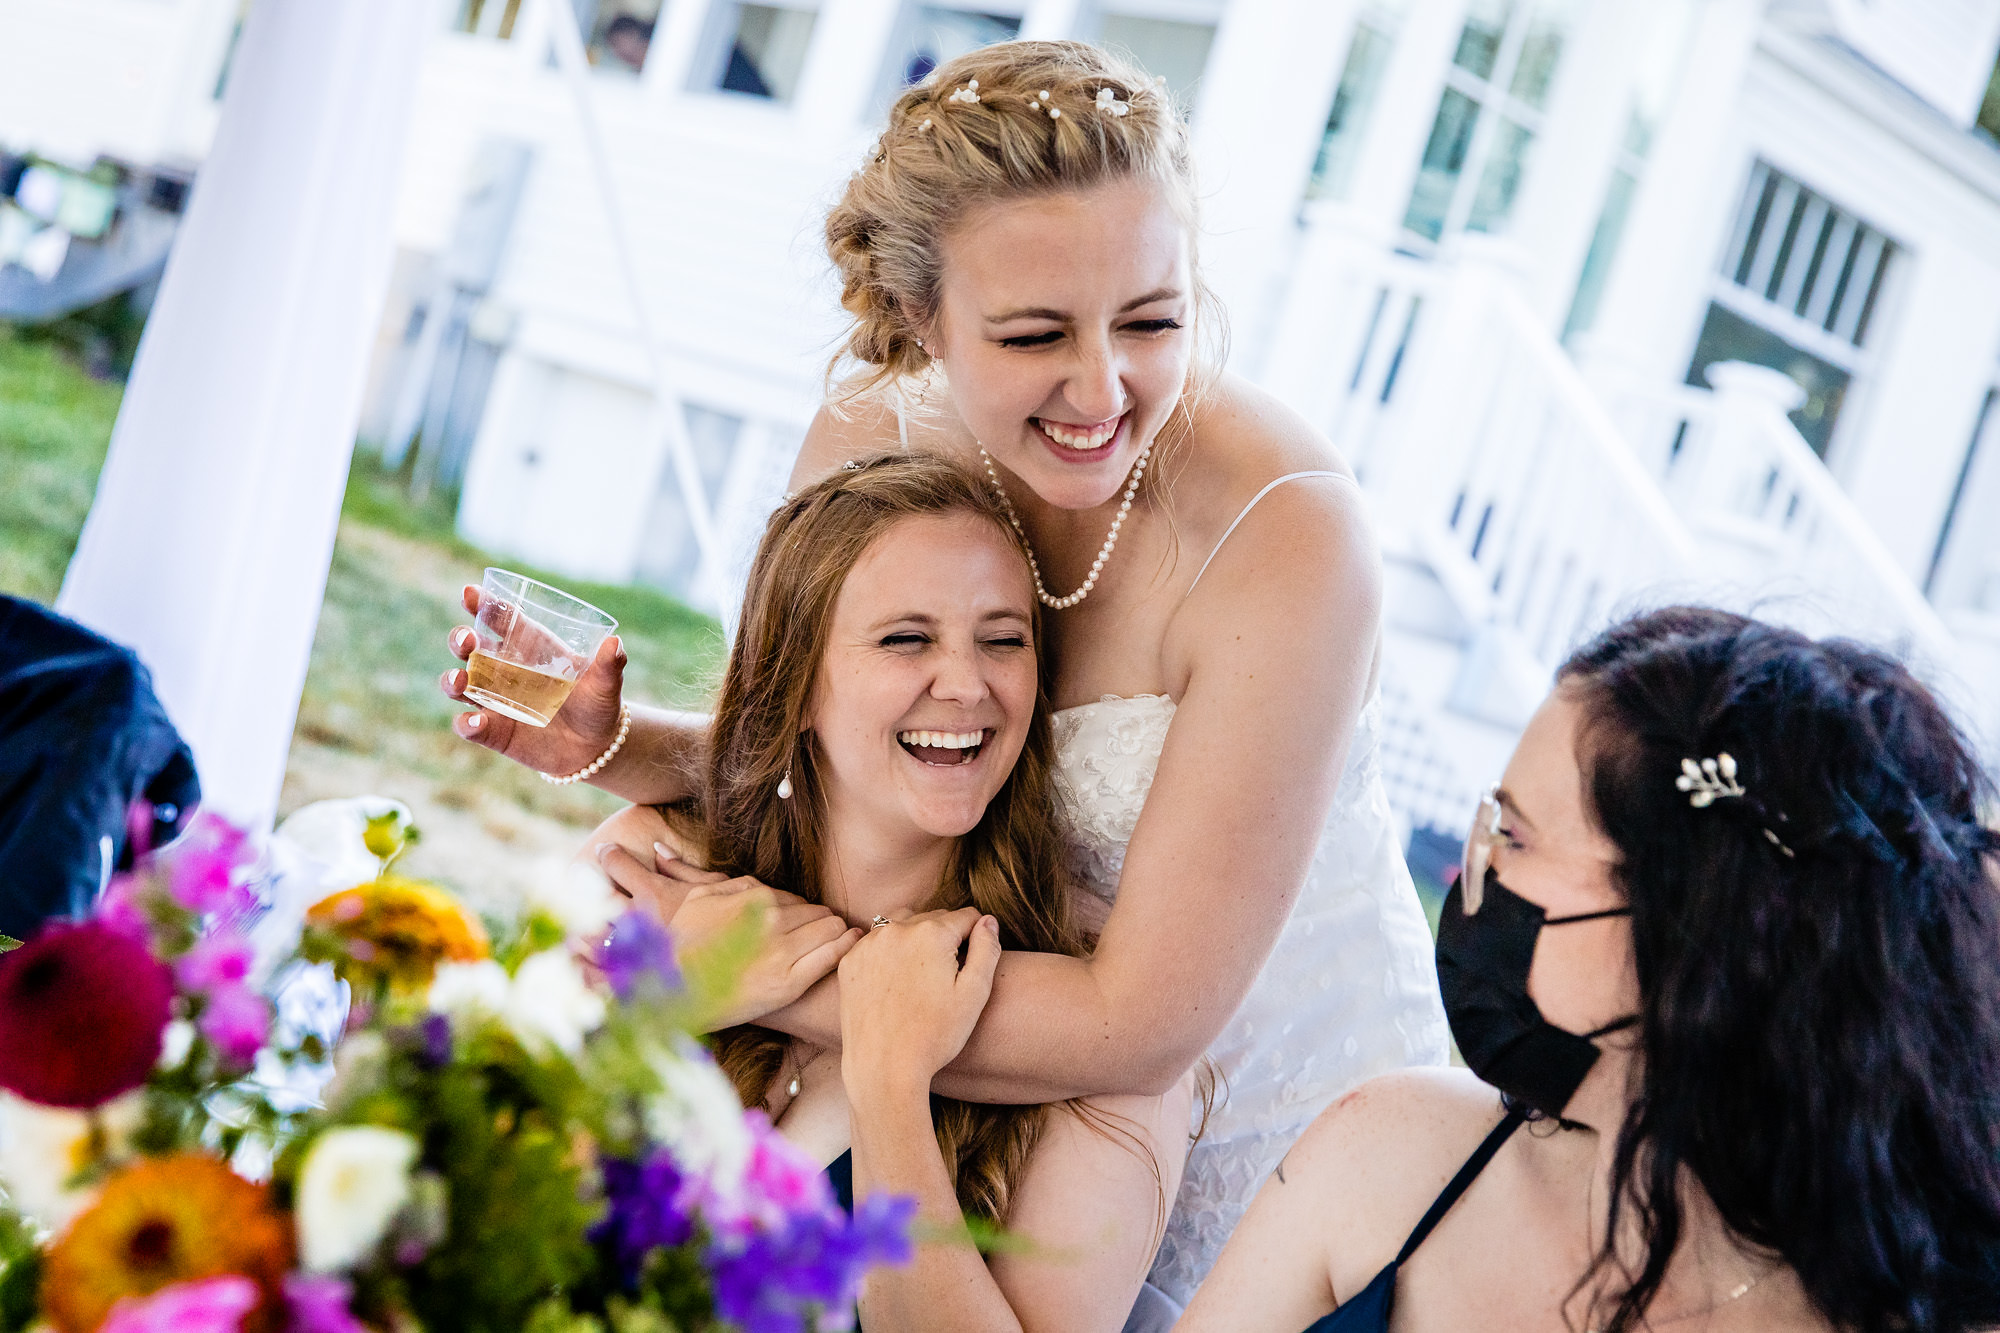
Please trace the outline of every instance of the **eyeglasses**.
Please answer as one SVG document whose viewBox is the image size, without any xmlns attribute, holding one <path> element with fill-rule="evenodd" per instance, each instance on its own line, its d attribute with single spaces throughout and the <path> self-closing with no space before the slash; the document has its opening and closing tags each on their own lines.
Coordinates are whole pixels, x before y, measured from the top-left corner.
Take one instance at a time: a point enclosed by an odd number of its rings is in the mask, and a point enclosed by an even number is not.
<svg viewBox="0 0 2000 1333">
<path fill-rule="evenodd" d="M 1486 874 L 1490 866 L 1493 847 L 1501 835 L 1502 810 L 1498 797 L 1498 784 L 1494 784 L 1483 794 L 1464 842 L 1460 887 L 1462 909 L 1467 916 L 1476 914 L 1482 902 Z"/>
</svg>

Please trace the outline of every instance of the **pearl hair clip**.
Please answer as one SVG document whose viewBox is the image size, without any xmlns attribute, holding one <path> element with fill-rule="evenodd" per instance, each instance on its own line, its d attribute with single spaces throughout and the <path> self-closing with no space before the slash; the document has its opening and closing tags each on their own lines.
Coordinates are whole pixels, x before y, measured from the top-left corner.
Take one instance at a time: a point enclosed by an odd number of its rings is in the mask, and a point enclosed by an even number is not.
<svg viewBox="0 0 2000 1333">
<path fill-rule="evenodd" d="M 981 101 L 978 91 L 979 84 L 977 79 L 972 79 L 968 84 L 957 89 L 948 96 L 947 101 L 954 103 L 976 104 Z"/>
<path fill-rule="evenodd" d="M 1697 761 L 1691 758 L 1683 758 L 1682 771 L 1675 781 L 1677 789 L 1690 793 L 1690 805 L 1698 809 L 1705 808 L 1716 800 L 1725 797 L 1747 795 L 1746 790 L 1736 781 L 1738 770 L 1736 762 L 1729 753 L 1723 752 L 1714 758 Z"/>
<path fill-rule="evenodd" d="M 1715 757 L 1697 761 L 1692 758 L 1683 758 L 1681 772 L 1675 779 L 1676 789 L 1689 794 L 1689 804 L 1696 809 L 1706 808 L 1717 800 L 1730 797 L 1747 798 L 1748 792 L 1737 779 L 1739 770 L 1736 760 L 1727 752 L 1721 752 Z M 1795 859 L 1795 853 L 1767 826 L 1760 829 L 1765 839 L 1789 859 Z"/>
<path fill-rule="evenodd" d="M 1048 104 L 1051 94 L 1049 90 L 1040 90 L 1028 102 L 1030 109 L 1037 112 L 1044 112 L 1053 120 L 1061 118 L 1061 110 Z"/>
<path fill-rule="evenodd" d="M 1118 98 L 1116 93 L 1112 88 L 1106 87 L 1099 90 L 1096 95 L 1095 106 L 1100 113 L 1108 113 L 1117 117 L 1127 116 L 1131 108 L 1129 102 Z"/>
</svg>

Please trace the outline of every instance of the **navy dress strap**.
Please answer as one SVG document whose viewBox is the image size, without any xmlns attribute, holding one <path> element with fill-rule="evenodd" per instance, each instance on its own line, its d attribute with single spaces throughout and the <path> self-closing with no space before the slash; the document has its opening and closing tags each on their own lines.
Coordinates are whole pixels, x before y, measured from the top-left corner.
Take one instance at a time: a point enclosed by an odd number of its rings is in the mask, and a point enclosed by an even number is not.
<svg viewBox="0 0 2000 1333">
<path fill-rule="evenodd" d="M 1510 1110 L 1506 1117 L 1490 1131 L 1435 1200 L 1411 1232 L 1395 1259 L 1383 1268 L 1359 1294 L 1313 1323 L 1304 1333 L 1388 1333 L 1398 1270 L 1415 1252 L 1525 1119 L 1523 1112 Z"/>
<path fill-rule="evenodd" d="M 825 1169 L 836 1201 L 843 1211 L 851 1215 L 854 1209 L 852 1151 L 845 1152 Z"/>
</svg>

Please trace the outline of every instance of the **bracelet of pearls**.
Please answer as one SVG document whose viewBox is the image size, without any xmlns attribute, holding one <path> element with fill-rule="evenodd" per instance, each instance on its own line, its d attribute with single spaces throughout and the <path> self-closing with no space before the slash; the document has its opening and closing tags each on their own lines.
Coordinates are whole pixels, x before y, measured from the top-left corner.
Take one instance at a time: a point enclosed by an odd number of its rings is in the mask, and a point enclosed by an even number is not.
<svg viewBox="0 0 2000 1333">
<path fill-rule="evenodd" d="M 591 778 L 604 768 L 619 752 L 629 735 L 631 720 L 629 706 L 621 701 L 619 728 L 615 738 L 607 749 L 591 763 L 573 774 L 557 777 L 544 773 L 539 775 L 547 783 L 558 786 L 569 785 Z"/>
</svg>

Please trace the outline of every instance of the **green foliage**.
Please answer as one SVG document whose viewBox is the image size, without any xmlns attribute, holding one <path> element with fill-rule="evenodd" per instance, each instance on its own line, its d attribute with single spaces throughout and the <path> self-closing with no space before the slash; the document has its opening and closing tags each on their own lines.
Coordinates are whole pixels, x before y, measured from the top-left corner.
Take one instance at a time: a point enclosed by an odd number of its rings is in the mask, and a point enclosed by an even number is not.
<svg viewBox="0 0 2000 1333">
<path fill-rule="evenodd" d="M 448 725 L 459 708 L 438 692 L 437 676 L 452 663 L 444 642 L 451 627 L 465 619 L 456 597 L 461 584 L 478 582 L 486 564 L 501 564 L 556 583 L 616 615 L 630 660 L 626 681 L 631 699 L 699 707 L 708 698 L 724 657 L 718 623 L 657 590 L 606 586 L 563 578 L 486 553 L 456 536 L 451 499 L 440 494 L 419 505 L 365 453 L 353 462 L 295 737 L 311 744 L 380 761 L 389 771 L 379 789 L 394 791 L 398 773 L 412 777 L 411 794 L 433 785 L 446 803 L 500 802 L 581 827 L 593 826 L 622 803 L 584 784 L 552 789 L 524 769 L 454 737 Z M 90 378 L 56 341 L 32 341 L 20 330 L 0 326 L 0 590 L 47 604 L 55 599 L 90 506 L 122 396 L 122 385 Z"/>
<path fill-rule="evenodd" d="M 122 386 L 90 379 L 54 345 L 27 341 L 9 325 L 0 324 L 0 478 L 0 590 L 48 604 L 54 600 L 93 496 L 122 395 Z"/>
<path fill-rule="evenodd" d="M 36 1321 L 42 1264 L 35 1231 L 28 1221 L 10 1207 L 0 1207 L 0 1333 L 17 1333 L 30 1327 Z"/>
</svg>

